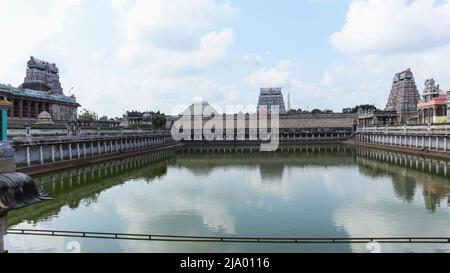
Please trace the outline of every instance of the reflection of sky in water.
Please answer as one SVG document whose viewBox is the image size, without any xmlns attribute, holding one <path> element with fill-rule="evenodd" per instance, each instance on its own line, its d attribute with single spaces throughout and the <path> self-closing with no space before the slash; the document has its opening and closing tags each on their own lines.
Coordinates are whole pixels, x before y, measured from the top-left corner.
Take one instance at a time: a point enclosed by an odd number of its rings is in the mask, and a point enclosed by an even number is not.
<svg viewBox="0 0 450 273">
<path fill-rule="evenodd" d="M 179 155 L 174 159 L 157 163 L 143 163 L 132 170 L 111 174 L 96 182 L 85 182 L 71 188 L 44 186 L 56 200 L 10 214 L 10 224 L 17 228 L 51 229 L 156 234 L 185 235 L 299 237 L 420 236 L 450 236 L 450 211 L 447 204 L 448 178 L 359 156 L 354 150 L 307 153 L 285 153 L 268 156 L 251 154 L 205 155 Z M 81 245 L 82 251 L 91 252 L 190 252 L 220 251 L 229 252 L 290 252 L 367 252 L 365 245 L 304 245 L 204 244 L 76 239 Z M 68 238 L 29 237 L 8 235 L 6 239 L 6 248 L 12 252 L 45 251 L 67 252 L 66 243 L 75 240 Z M 383 245 L 383 251 L 449 251 L 450 245 Z"/>
</svg>

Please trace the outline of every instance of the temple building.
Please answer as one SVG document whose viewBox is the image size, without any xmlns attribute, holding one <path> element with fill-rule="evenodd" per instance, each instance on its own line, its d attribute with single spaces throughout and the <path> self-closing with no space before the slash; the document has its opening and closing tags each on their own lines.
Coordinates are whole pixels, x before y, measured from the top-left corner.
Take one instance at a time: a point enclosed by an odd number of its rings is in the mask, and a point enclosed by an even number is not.
<svg viewBox="0 0 450 273">
<path fill-rule="evenodd" d="M 392 126 L 396 124 L 399 116 L 396 111 L 391 111 L 369 110 L 364 110 L 360 108 L 358 111 L 358 127 L 365 128 L 363 127 L 382 126 Z"/>
<path fill-rule="evenodd" d="M 261 92 L 259 97 L 258 106 L 257 111 L 258 109 L 258 113 L 266 112 L 267 113 L 271 113 L 274 107 L 274 106 L 278 106 L 279 112 L 279 114 L 287 114 L 287 113 L 283 96 L 281 88 L 261 88 Z"/>
<path fill-rule="evenodd" d="M 9 124 L 11 128 L 22 128 L 35 123 L 39 115 L 43 112 L 48 112 L 56 124 L 65 125 L 77 119 L 77 108 L 80 107 L 74 96 L 65 96 L 59 79 L 59 71 L 56 65 L 43 61 L 31 57 L 27 64 L 26 76 L 23 84 L 18 87 L 0 84 L 0 100 L 7 100 L 12 103 L 12 107 L 8 111 Z"/>
<path fill-rule="evenodd" d="M 9 144 L 7 140 L 8 121 L 7 112 L 12 105 L 10 102 L 4 100 L 0 100 L 0 174 L 15 171 L 16 167 L 14 156 L 14 150 Z"/>
<path fill-rule="evenodd" d="M 394 78 L 387 105 L 386 106 L 385 111 L 396 111 L 399 115 L 399 122 L 404 123 L 406 122 L 417 114 L 417 104 L 420 99 L 420 95 L 417 88 L 412 71 L 409 69 L 396 74 Z"/>
<path fill-rule="evenodd" d="M 418 110 L 418 122 L 421 124 L 439 124 L 448 122 L 447 113 L 448 115 L 448 103 L 449 97 L 448 92 L 441 90 L 439 85 L 435 85 L 435 79 L 428 79 L 425 83 L 425 88 L 423 94 L 423 99 L 419 102 L 417 106 Z"/>
<path fill-rule="evenodd" d="M 448 90 L 447 93 L 448 100 L 447 103 L 447 122 L 450 122 L 450 90 Z"/>
</svg>

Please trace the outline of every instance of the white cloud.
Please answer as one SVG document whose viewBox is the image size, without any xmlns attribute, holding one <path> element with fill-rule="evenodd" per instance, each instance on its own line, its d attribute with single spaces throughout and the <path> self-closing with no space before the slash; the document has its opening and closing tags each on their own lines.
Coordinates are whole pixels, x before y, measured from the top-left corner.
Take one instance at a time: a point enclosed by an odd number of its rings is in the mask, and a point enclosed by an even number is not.
<svg viewBox="0 0 450 273">
<path fill-rule="evenodd" d="M 347 14 L 347 20 L 345 25 L 342 30 L 333 34 L 331 40 L 333 46 L 345 52 L 354 53 L 379 52 L 399 52 L 412 51 L 432 48 L 441 46 L 450 43 L 450 37 L 449 33 L 450 25 L 450 1 L 443 4 L 436 4 L 434 0 L 417 0 L 412 2 L 404 0 L 355 0 L 351 4 Z"/>
<path fill-rule="evenodd" d="M 207 64 L 214 61 L 223 56 L 226 50 L 233 43 L 233 30 L 227 27 L 218 32 L 216 28 L 227 19 L 236 14 L 237 10 L 228 3 L 220 4 L 213 0 L 196 0 L 192 1 L 174 0 L 170 1 L 160 0 L 149 1 L 143 0 L 137 0 L 130 8 L 120 9 L 119 14 L 118 26 L 121 33 L 122 43 L 116 54 L 116 61 L 120 63 L 133 63 L 137 60 L 144 58 L 156 57 L 156 61 L 173 61 L 175 67 L 191 62 L 195 64 Z M 119 6 L 124 7 L 123 2 Z M 118 5 L 116 1 L 114 6 Z"/>
<path fill-rule="evenodd" d="M 429 0 L 408 1 L 404 0 L 353 0 L 348 11 L 345 26 L 330 36 L 331 44 L 345 54 L 326 69 L 322 82 L 327 88 L 329 94 L 336 98 L 335 104 L 350 106 L 363 103 L 375 103 L 380 109 L 385 107 L 394 74 L 410 67 L 414 73 L 419 92 L 423 87 L 423 82 L 427 79 L 433 77 L 445 88 L 450 88 L 450 78 L 448 73 L 450 66 L 445 60 L 450 57 L 450 1 L 439 4 L 435 1 Z"/>
<path fill-rule="evenodd" d="M 344 107 L 362 103 L 375 103 L 382 108 L 386 102 L 393 74 L 408 67 L 413 70 L 420 90 L 425 78 L 434 77 L 443 88 L 450 88 L 449 65 L 444 60 L 450 58 L 450 35 L 443 31 L 450 29 L 449 1 L 439 5 L 432 1 L 368 0 L 351 2 L 345 26 L 330 37 L 332 45 L 346 54 L 339 55 L 318 75 L 306 78 L 301 68 L 307 69 L 309 64 L 289 58 L 272 61 L 268 55 L 277 48 L 260 49 L 244 54 L 237 39 L 243 35 L 233 22 L 239 11 L 234 5 L 218 0 L 153 0 L 75 1 L 43 0 L 38 2 L 0 0 L 0 33 L 9 41 L 1 44 L 0 56 L 3 64 L 0 68 L 1 82 L 19 85 L 23 79 L 26 61 L 31 54 L 57 63 L 61 72 L 61 80 L 66 93 L 73 85 L 75 95 L 83 107 L 111 116 L 120 116 L 123 109 L 170 111 L 174 105 L 191 103 L 194 97 L 202 97 L 214 104 L 256 104 L 259 87 L 273 85 L 282 86 L 285 93 L 290 92 L 292 106 L 296 108 L 331 108 L 337 112 Z M 93 12 L 100 9 L 101 13 Z"/>
<path fill-rule="evenodd" d="M 17 82 L 17 75 L 20 73 L 22 79 L 24 74 L 24 65 L 29 57 L 34 51 L 38 47 L 44 44 L 50 48 L 58 50 L 57 46 L 51 39 L 63 30 L 66 25 L 70 24 L 76 15 L 76 8 L 80 6 L 82 0 L 70 0 L 64 1 L 58 0 L 26 1 L 21 0 L 15 1 L 0 0 L 0 32 L 2 36 L 0 55 L 3 64 L 0 68 L 1 77 L 0 81 L 8 83 Z"/>
<path fill-rule="evenodd" d="M 282 60 L 273 67 L 269 68 L 263 68 L 256 71 L 247 76 L 244 80 L 248 85 L 253 87 L 272 86 L 285 86 L 289 84 L 292 78 L 294 68 L 290 60 Z"/>
</svg>

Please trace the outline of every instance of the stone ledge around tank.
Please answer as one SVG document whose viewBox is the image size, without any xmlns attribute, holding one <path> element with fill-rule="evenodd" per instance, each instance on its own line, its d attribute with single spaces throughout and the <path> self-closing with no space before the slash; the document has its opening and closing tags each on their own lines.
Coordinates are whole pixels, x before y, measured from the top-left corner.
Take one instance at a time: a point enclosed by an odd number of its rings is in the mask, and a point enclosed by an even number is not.
<svg viewBox="0 0 450 273">
<path fill-rule="evenodd" d="M 6 173 L 13 172 L 16 170 L 16 166 L 15 159 L 13 158 L 0 158 L 0 173 Z"/>
<path fill-rule="evenodd" d="M 14 156 L 15 152 L 14 150 L 9 144 L 0 142 L 0 173 L 13 172 L 16 170 L 16 165 Z"/>
<path fill-rule="evenodd" d="M 0 159 L 7 158 L 14 158 L 14 150 L 9 144 L 1 143 L 0 141 Z"/>
</svg>

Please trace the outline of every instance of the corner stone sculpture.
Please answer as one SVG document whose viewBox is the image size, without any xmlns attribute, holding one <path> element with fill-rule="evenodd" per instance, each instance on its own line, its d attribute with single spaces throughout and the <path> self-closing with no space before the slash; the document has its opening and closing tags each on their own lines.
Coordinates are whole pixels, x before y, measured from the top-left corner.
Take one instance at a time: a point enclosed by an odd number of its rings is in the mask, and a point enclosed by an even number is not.
<svg viewBox="0 0 450 273">
<path fill-rule="evenodd" d="M 45 200 L 49 200 L 47 194 L 39 190 L 34 179 L 25 174 L 19 173 L 5 173 L 0 175 L 0 253 L 4 253 L 3 237 L 6 233 L 7 227 L 7 213 L 12 210 L 21 208 L 38 203 Z"/>
</svg>

